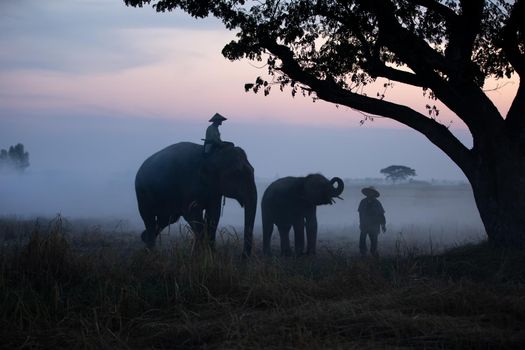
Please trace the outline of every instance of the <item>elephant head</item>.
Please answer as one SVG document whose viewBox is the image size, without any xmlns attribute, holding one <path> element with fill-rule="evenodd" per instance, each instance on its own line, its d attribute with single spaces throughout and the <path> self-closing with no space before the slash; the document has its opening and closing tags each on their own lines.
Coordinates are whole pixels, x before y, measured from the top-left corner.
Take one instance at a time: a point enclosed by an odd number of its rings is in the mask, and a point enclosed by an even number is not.
<svg viewBox="0 0 525 350">
<path fill-rule="evenodd" d="M 226 147 L 212 153 L 209 158 L 205 159 L 201 174 L 202 179 L 211 196 L 223 196 L 237 200 L 240 205 L 244 208 L 244 255 L 250 255 L 252 246 L 253 232 L 257 201 L 257 193 L 254 176 L 254 169 L 249 162 L 245 153 L 240 147 Z"/>
<path fill-rule="evenodd" d="M 311 204 L 318 205 L 331 204 L 335 203 L 334 198 L 341 198 L 340 195 L 344 189 L 344 183 L 340 177 L 334 177 L 330 180 L 319 174 L 311 174 L 305 177 L 303 187 L 304 192 L 303 193 L 304 199 Z"/>
</svg>

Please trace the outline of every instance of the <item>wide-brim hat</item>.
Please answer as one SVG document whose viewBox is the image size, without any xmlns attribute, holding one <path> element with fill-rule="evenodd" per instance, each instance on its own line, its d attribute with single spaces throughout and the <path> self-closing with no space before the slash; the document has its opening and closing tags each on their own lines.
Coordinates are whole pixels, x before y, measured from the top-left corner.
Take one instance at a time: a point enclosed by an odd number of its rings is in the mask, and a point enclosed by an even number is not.
<svg viewBox="0 0 525 350">
<path fill-rule="evenodd" d="M 211 119 L 210 118 L 209 122 L 222 121 L 224 121 L 228 119 L 224 117 L 218 113 L 215 113 Z"/>
<path fill-rule="evenodd" d="M 375 188 L 371 187 L 366 187 L 361 190 L 361 191 L 364 195 L 368 197 L 372 197 L 376 198 L 380 196 L 380 194 Z"/>
</svg>

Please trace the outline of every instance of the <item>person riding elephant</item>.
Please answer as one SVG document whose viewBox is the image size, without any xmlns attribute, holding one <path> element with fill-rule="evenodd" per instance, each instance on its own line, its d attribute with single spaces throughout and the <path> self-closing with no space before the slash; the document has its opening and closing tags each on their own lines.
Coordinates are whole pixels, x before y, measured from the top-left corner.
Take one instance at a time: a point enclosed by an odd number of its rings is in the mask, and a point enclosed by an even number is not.
<svg viewBox="0 0 525 350">
<path fill-rule="evenodd" d="M 198 241 L 202 241 L 206 236 L 213 245 L 220 216 L 221 196 L 236 199 L 245 210 L 244 221 L 244 255 L 251 255 L 253 231 L 257 200 L 257 193 L 254 177 L 254 170 L 248 160 L 245 152 L 239 147 L 227 147 L 215 151 L 205 158 L 203 150 L 204 146 L 188 142 L 180 142 L 167 147 L 146 159 L 137 172 L 135 180 L 135 187 L 139 211 L 146 227 L 141 236 L 148 247 L 154 247 L 157 235 L 168 225 L 177 222 L 181 216 L 188 222 L 195 234 Z"/>
<path fill-rule="evenodd" d="M 234 146 L 233 142 L 223 141 L 222 142 L 219 130 L 219 126 L 222 125 L 222 122 L 228 119 L 216 112 L 213 117 L 208 121 L 213 123 L 207 127 L 204 142 L 204 151 L 205 155 L 208 155 L 216 150 L 223 148 L 223 147 Z"/>
<path fill-rule="evenodd" d="M 295 255 L 300 255 L 304 253 L 304 233 L 306 228 L 307 247 L 306 254 L 316 254 L 317 227 L 316 206 L 335 203 L 334 198 L 339 198 L 344 189 L 344 182 L 336 176 L 330 180 L 319 174 L 311 174 L 304 177 L 283 177 L 270 184 L 263 194 L 261 205 L 263 233 L 263 252 L 266 256 L 271 254 L 271 238 L 274 224 L 278 228 L 281 244 L 281 254 L 285 256 L 291 255 L 289 232 L 293 225 L 294 232 Z"/>
</svg>

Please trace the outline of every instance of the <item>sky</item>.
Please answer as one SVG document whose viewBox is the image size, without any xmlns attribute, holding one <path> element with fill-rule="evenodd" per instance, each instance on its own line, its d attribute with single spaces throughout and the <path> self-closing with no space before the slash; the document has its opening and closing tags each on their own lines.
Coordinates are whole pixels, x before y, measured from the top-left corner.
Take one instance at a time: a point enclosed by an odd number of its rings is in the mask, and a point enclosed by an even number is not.
<svg viewBox="0 0 525 350">
<path fill-rule="evenodd" d="M 277 89 L 268 96 L 244 92 L 244 85 L 267 73 L 261 62 L 240 61 L 230 62 L 221 55 L 221 48 L 235 37 L 235 33 L 228 31 L 215 18 L 196 20 L 181 12 L 160 14 L 149 7 L 139 8 L 126 7 L 121 0 L 0 0 L 0 149 L 21 142 L 29 152 L 31 165 L 22 179 L 10 177 L 0 185 L 0 214 L 37 213 L 45 208 L 49 211 L 65 211 L 75 203 L 78 212 L 106 207 L 94 203 L 104 201 L 104 189 L 119 188 L 123 193 L 111 193 L 133 202 L 133 178 L 142 161 L 157 150 L 177 141 L 201 142 L 210 117 L 217 111 L 229 119 L 220 127 L 223 139 L 232 141 L 245 149 L 259 179 L 266 180 L 289 175 L 299 176 L 314 172 L 351 179 L 381 177 L 379 170 L 394 163 L 413 167 L 421 180 L 466 181 L 464 175 L 445 155 L 418 133 L 386 118 L 377 118 L 360 126 L 362 115 L 356 111 L 300 96 L 292 97 L 288 90 L 282 93 Z M 387 93 L 387 99 L 405 103 L 424 113 L 426 102 L 419 90 L 397 85 Z M 469 147 L 471 139 L 463 124 L 441 105 L 440 120 Z M 489 93 L 498 107 L 505 113 L 517 87 L 511 82 Z M 492 90 L 498 83 L 492 82 L 486 87 Z M 375 94 L 377 87 L 371 87 L 368 93 Z"/>
</svg>

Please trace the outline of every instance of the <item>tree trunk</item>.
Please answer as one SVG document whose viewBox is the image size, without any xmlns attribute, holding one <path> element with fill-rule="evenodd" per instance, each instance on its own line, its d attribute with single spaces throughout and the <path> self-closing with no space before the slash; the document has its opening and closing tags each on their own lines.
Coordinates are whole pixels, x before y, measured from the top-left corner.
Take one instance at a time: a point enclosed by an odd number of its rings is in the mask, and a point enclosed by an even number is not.
<svg viewBox="0 0 525 350">
<path fill-rule="evenodd" d="M 471 183 L 476 203 L 490 243 L 497 247 L 525 247 L 525 169 L 523 156 L 519 150 L 511 151 L 502 150 L 499 147 L 497 151 L 490 151 L 484 150 L 483 154 L 478 153 L 478 160 L 476 168 L 467 175 Z"/>
</svg>

